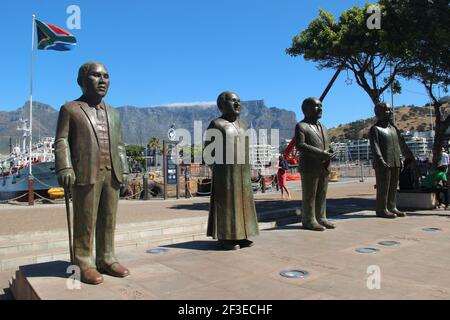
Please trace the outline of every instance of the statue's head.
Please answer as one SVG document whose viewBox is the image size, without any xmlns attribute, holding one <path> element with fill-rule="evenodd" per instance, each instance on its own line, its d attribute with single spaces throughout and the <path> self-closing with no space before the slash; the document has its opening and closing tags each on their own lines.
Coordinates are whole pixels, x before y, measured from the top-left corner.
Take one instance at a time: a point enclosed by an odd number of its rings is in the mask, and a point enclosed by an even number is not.
<svg viewBox="0 0 450 320">
<path fill-rule="evenodd" d="M 303 113 L 306 118 L 308 118 L 316 120 L 320 119 L 322 116 L 322 103 L 319 99 L 312 97 L 311 97 L 304 100 L 301 107 Z"/>
<path fill-rule="evenodd" d="M 392 120 L 393 114 L 393 110 L 391 105 L 387 103 L 383 102 L 380 102 L 375 105 L 374 110 L 376 116 L 379 121 L 385 121 L 387 122 Z"/>
<path fill-rule="evenodd" d="M 240 98 L 236 93 L 228 91 L 225 91 L 220 94 L 217 99 L 217 105 L 219 109 L 222 113 L 224 115 L 230 115 L 237 116 L 240 114 L 241 106 Z"/>
<path fill-rule="evenodd" d="M 103 98 L 107 93 L 109 87 L 110 81 L 108 72 L 106 68 L 102 63 L 96 62 L 88 62 L 83 64 L 79 69 L 77 81 L 82 90 L 84 96 L 88 97 L 99 98 Z"/>
</svg>

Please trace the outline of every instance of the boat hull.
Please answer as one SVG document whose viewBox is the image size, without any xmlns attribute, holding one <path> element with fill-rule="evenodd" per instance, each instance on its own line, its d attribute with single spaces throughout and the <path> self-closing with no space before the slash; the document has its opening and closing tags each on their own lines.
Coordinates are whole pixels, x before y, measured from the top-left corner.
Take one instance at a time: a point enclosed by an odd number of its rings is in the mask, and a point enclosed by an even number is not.
<svg viewBox="0 0 450 320">
<path fill-rule="evenodd" d="M 18 173 L 0 177 L 0 201 L 4 201 L 19 197 L 28 192 L 28 185 L 29 167 L 21 168 Z M 32 168 L 32 172 L 34 179 L 33 187 L 34 191 L 46 197 L 47 197 L 47 190 L 59 186 L 55 170 L 55 162 L 44 162 L 42 163 L 33 164 Z"/>
</svg>

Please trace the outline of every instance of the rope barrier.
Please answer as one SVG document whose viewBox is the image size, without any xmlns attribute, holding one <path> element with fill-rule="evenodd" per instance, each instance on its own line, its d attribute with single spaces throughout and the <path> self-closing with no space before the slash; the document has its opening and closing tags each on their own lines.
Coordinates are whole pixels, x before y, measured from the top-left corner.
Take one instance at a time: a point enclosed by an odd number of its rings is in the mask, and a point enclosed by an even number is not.
<svg viewBox="0 0 450 320">
<path fill-rule="evenodd" d="M 211 192 L 204 193 L 202 192 L 197 191 L 196 193 L 200 195 L 211 195 Z"/>
<path fill-rule="evenodd" d="M 51 203 L 57 203 L 59 202 L 54 199 L 52 199 L 44 197 L 41 195 L 35 192 L 34 191 L 34 195 L 42 199 L 43 200 L 49 201 Z"/>
<path fill-rule="evenodd" d="M 39 179 L 34 176 L 33 175 L 34 180 L 35 180 L 40 183 L 44 185 L 46 187 L 51 188 L 55 188 L 55 186 L 52 186 L 45 183 Z M 58 187 L 57 185 L 56 187 Z"/>
<path fill-rule="evenodd" d="M 130 199 L 134 197 L 139 194 L 140 194 L 145 190 L 142 190 L 132 195 L 126 197 L 122 197 L 119 199 Z"/>
<path fill-rule="evenodd" d="M 200 185 L 208 185 L 212 183 L 212 181 L 211 181 L 204 183 L 202 183 L 198 181 L 196 182 Z"/>
<path fill-rule="evenodd" d="M 255 183 L 260 183 L 261 179 L 261 177 L 259 177 L 258 180 L 254 181 L 251 182 L 254 183 L 257 184 Z"/>
<path fill-rule="evenodd" d="M 10 201 L 14 201 L 18 199 L 23 197 L 29 193 L 27 192 L 17 197 L 9 199 L 3 200 L 0 201 L 0 203 L 6 203 Z"/>
</svg>

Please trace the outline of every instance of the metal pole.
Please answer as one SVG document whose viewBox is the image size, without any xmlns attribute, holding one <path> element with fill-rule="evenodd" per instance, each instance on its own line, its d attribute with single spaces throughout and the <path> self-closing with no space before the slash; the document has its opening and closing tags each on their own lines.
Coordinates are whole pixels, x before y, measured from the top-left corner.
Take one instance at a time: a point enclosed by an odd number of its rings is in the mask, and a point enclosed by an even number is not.
<svg viewBox="0 0 450 320">
<path fill-rule="evenodd" d="M 29 107 L 30 118 L 29 139 L 29 166 L 28 189 L 28 202 L 30 206 L 34 204 L 34 189 L 33 185 L 32 164 L 32 105 L 33 97 L 32 99 L 33 89 L 33 67 L 34 39 L 35 17 L 36 15 L 32 15 L 32 36 L 30 62 L 30 89 L 29 87 L 30 92 Z"/>
<path fill-rule="evenodd" d="M 358 140 L 358 156 L 360 168 L 360 182 L 364 182 L 363 172 L 362 161 L 361 163 L 360 152 L 360 142 L 362 141 Z"/>
<path fill-rule="evenodd" d="M 167 146 L 166 141 L 163 141 L 163 172 L 164 177 L 163 182 L 164 200 L 168 199 L 167 198 Z"/>
<path fill-rule="evenodd" d="M 148 200 L 148 179 L 149 175 L 148 170 L 148 144 L 145 149 L 145 168 L 143 178 L 143 200 Z"/>
<path fill-rule="evenodd" d="M 175 146 L 175 151 L 176 155 L 175 155 L 176 173 L 176 198 L 179 199 L 180 190 L 179 185 L 179 169 L 178 156 L 179 154 L 178 145 Z"/>
</svg>

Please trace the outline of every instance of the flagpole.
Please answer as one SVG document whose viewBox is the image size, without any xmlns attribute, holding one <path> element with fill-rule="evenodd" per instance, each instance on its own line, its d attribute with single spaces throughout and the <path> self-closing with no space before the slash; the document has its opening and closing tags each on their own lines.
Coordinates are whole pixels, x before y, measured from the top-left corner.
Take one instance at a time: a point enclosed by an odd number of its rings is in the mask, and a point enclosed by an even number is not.
<svg viewBox="0 0 450 320">
<path fill-rule="evenodd" d="M 32 100 L 33 88 L 33 58 L 34 48 L 35 20 L 35 16 L 33 13 L 32 18 L 32 34 L 31 38 L 32 40 L 31 44 L 30 67 L 30 86 L 29 91 L 30 89 L 29 108 L 30 112 L 29 133 L 29 166 L 28 189 L 28 199 L 29 205 L 34 205 L 34 197 L 32 167 L 32 121 L 33 123 L 32 114 L 32 104 L 33 98 Z"/>
</svg>

